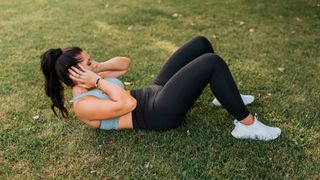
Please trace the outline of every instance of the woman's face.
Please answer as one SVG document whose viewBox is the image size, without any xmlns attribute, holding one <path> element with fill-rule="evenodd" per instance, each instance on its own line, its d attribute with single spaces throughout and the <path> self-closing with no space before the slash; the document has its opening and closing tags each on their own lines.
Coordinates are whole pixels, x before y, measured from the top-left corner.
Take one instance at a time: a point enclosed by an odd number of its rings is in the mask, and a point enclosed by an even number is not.
<svg viewBox="0 0 320 180">
<path fill-rule="evenodd" d="M 79 54 L 81 60 L 80 64 L 85 68 L 92 71 L 97 73 L 97 68 L 98 64 L 95 60 L 91 59 L 90 55 L 85 51 L 83 50 L 80 54 L 80 56 Z"/>
</svg>

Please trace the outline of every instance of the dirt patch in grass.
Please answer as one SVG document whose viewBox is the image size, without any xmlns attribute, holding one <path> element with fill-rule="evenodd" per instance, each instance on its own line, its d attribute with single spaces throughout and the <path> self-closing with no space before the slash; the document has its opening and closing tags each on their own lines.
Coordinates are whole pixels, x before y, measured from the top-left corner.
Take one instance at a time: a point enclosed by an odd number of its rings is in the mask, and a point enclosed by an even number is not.
<svg viewBox="0 0 320 180">
<path fill-rule="evenodd" d="M 2 112 L 0 112 L 0 121 L 5 120 L 6 120 L 6 115 Z"/>
</svg>

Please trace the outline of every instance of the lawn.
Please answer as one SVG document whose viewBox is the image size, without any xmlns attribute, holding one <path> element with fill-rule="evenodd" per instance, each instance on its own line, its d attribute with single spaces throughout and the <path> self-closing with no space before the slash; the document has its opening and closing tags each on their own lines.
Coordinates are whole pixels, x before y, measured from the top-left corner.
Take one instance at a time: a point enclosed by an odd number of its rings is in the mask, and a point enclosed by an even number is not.
<svg viewBox="0 0 320 180">
<path fill-rule="evenodd" d="M 285 179 L 320 179 L 320 72 L 320 3 L 316 0 L 227 0 L 223 1 L 213 0 L 200 1 L 192 0 L 97 0 L 93 1 L 31 0 L 1 0 L 0 7 L 0 179 L 84 178 L 147 179 L 210 179 L 214 178 Z M 129 71 L 121 80 L 134 83 L 125 89 L 137 89 L 151 83 L 170 55 L 186 41 L 197 35 L 205 35 L 214 45 L 215 52 L 226 60 L 242 94 L 254 94 L 256 100 L 248 109 L 257 113 L 262 122 L 280 127 L 282 131 L 281 138 L 268 142 L 234 139 L 230 133 L 233 127 L 233 118 L 222 107 L 215 107 L 210 103 L 214 98 L 208 86 L 188 114 L 187 119 L 179 128 L 164 132 L 141 130 L 103 131 L 89 129 L 72 114 L 69 119 L 56 118 L 50 108 L 51 103 L 49 98 L 45 96 L 43 87 L 44 79 L 40 71 L 40 54 L 53 47 L 80 46 L 89 52 L 94 59 L 102 61 L 118 55 L 131 57 L 132 63 Z M 69 88 L 65 92 L 65 100 L 71 99 L 71 92 Z M 36 121 L 31 118 L 35 115 L 41 116 Z"/>
</svg>

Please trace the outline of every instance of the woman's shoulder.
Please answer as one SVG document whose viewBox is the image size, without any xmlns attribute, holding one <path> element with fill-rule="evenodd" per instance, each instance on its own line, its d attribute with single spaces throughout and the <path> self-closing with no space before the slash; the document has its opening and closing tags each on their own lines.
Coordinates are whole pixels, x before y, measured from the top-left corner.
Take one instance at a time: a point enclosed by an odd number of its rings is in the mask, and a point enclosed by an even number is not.
<svg viewBox="0 0 320 180">
<path fill-rule="evenodd" d="M 89 110 L 93 108 L 95 104 L 96 106 L 99 102 L 99 99 L 101 102 L 100 98 L 99 98 L 92 96 L 85 96 L 79 99 L 75 100 L 71 107 L 77 117 L 83 121 L 84 121 L 87 119 L 82 117 L 85 117 L 82 115 L 87 114 L 88 114 L 87 110 Z"/>
<path fill-rule="evenodd" d="M 75 110 L 77 110 L 79 106 L 77 105 L 85 103 L 89 101 L 94 101 L 98 99 L 97 97 L 93 96 L 84 96 L 82 97 L 77 99 L 73 101 L 72 107 L 75 112 L 77 111 Z"/>
</svg>

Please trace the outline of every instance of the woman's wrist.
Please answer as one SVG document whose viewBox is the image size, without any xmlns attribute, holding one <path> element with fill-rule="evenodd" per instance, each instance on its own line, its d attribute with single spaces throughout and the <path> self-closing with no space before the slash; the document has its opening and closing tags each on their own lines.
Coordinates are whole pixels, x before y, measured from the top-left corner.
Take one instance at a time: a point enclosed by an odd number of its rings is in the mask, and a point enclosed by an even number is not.
<svg viewBox="0 0 320 180">
<path fill-rule="evenodd" d="M 100 77 L 96 79 L 96 83 L 95 84 L 96 88 L 99 88 L 99 84 L 100 84 L 102 78 Z"/>
</svg>

